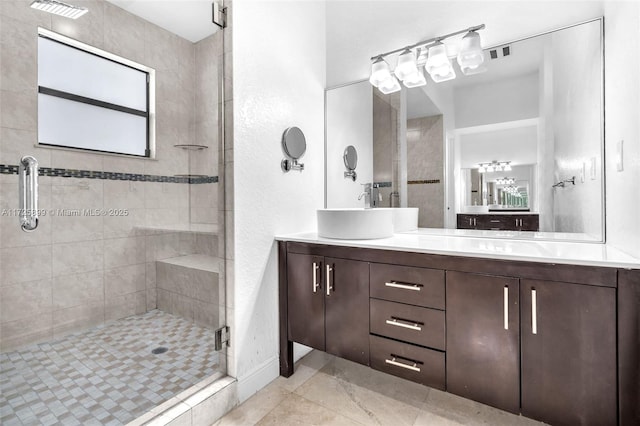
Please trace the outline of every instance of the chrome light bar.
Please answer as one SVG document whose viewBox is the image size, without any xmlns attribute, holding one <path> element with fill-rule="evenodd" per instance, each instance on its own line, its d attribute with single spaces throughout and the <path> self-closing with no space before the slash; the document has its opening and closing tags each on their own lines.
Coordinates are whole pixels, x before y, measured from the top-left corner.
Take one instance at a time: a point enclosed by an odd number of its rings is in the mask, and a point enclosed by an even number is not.
<svg viewBox="0 0 640 426">
<path fill-rule="evenodd" d="M 35 0 L 30 5 L 32 8 L 40 10 L 65 17 L 72 19 L 76 19 L 88 12 L 87 8 L 75 6 L 56 0 Z"/>
</svg>

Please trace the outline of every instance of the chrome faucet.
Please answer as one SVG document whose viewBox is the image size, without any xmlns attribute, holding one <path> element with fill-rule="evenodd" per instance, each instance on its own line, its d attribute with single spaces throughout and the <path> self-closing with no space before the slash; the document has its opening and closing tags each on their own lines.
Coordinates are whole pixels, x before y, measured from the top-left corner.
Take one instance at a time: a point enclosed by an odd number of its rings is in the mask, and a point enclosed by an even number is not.
<svg viewBox="0 0 640 426">
<path fill-rule="evenodd" d="M 372 192 L 372 185 L 371 183 L 368 183 L 364 184 L 360 184 L 364 186 L 364 191 L 358 196 L 358 200 L 360 200 L 364 197 L 365 208 L 370 208 L 372 207 L 371 202 L 372 196 L 371 198 Z"/>
<path fill-rule="evenodd" d="M 382 200 L 382 196 L 379 191 L 379 183 L 367 183 L 365 184 L 360 184 L 364 186 L 364 191 L 359 195 L 358 200 L 360 200 L 364 197 L 365 208 L 374 208 L 379 207 Z"/>
</svg>

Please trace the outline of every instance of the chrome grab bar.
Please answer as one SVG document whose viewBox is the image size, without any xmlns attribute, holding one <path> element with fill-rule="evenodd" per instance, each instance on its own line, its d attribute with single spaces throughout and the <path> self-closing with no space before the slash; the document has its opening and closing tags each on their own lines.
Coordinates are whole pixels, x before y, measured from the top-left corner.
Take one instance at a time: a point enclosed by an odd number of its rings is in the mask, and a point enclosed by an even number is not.
<svg viewBox="0 0 640 426">
<path fill-rule="evenodd" d="M 24 156 L 19 163 L 19 185 L 20 213 L 19 217 L 20 221 L 21 229 L 26 232 L 32 232 L 37 228 L 38 224 L 38 161 L 32 156 Z"/>
</svg>

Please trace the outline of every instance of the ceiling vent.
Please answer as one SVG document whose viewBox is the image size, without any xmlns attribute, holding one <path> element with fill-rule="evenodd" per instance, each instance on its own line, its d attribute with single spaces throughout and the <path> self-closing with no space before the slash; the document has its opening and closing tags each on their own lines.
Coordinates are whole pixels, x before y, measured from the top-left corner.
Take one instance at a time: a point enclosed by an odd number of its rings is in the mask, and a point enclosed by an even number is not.
<svg viewBox="0 0 640 426">
<path fill-rule="evenodd" d="M 498 59 L 512 55 L 511 54 L 511 46 L 509 45 L 505 45 L 507 46 L 502 46 L 495 48 L 490 49 L 489 52 L 490 58 L 493 60 Z"/>
</svg>

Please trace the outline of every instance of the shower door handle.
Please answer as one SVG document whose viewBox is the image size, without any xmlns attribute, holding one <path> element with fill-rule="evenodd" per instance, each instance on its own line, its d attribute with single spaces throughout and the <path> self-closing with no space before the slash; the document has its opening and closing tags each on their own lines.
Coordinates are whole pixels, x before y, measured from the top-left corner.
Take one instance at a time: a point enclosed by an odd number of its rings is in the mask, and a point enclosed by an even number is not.
<svg viewBox="0 0 640 426">
<path fill-rule="evenodd" d="M 19 166 L 19 185 L 20 213 L 19 217 L 20 221 L 21 229 L 26 232 L 34 231 L 38 225 L 38 161 L 32 156 L 24 156 L 21 160 Z"/>
</svg>

